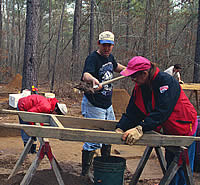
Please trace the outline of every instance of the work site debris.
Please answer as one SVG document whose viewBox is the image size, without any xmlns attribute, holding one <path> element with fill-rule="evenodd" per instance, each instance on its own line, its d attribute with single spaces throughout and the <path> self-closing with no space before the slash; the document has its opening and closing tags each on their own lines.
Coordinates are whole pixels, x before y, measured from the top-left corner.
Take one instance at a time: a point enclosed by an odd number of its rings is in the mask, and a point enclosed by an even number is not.
<svg viewBox="0 0 200 185">
<path fill-rule="evenodd" d="M 88 94 L 94 94 L 95 93 L 94 88 L 93 89 L 92 83 L 88 83 L 81 81 L 79 84 L 74 86 L 74 88 L 78 89 L 79 90 Z"/>
<path fill-rule="evenodd" d="M 13 78 L 7 85 L 7 88 L 12 89 L 10 88 L 15 89 L 21 89 L 22 85 L 22 77 L 18 72 Z"/>
</svg>

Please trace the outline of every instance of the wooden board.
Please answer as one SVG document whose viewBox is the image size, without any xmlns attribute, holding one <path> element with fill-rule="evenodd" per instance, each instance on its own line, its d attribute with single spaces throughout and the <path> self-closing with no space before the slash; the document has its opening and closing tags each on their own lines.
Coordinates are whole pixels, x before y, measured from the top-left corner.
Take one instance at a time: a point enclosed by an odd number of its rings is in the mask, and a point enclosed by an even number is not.
<svg viewBox="0 0 200 185">
<path fill-rule="evenodd" d="M 52 116 L 56 117 L 65 128 L 78 128 L 82 129 L 87 128 L 85 129 L 99 130 L 114 131 L 117 123 L 117 121 L 107 120 L 93 119 L 81 117 L 80 119 L 79 117 L 65 116 L 52 114 L 36 113 L 29 112 L 23 111 L 7 110 L 3 109 L 1 112 L 5 113 L 14 114 L 18 114 L 21 118 L 23 121 L 28 122 L 45 123 L 49 123 L 49 125 L 52 121 L 51 115 Z"/>
<path fill-rule="evenodd" d="M 182 89 L 189 90 L 200 90 L 200 83 L 183 83 L 185 84 L 181 84 Z"/>
<path fill-rule="evenodd" d="M 22 129 L 30 136 L 50 138 L 54 138 L 63 140 L 74 141 L 91 142 L 111 144 L 125 144 L 121 139 L 122 134 L 119 134 L 114 132 L 117 121 L 112 121 L 96 119 L 81 118 L 75 117 L 55 115 L 50 114 L 36 113 L 28 112 L 24 111 L 2 110 L 7 113 L 17 114 L 25 121 L 30 122 L 49 123 L 49 126 L 24 125 L 16 124 L 11 124 L 7 123 L 0 125 L 0 126 L 9 128 L 13 128 Z M 188 146 L 195 140 L 200 140 L 200 139 L 196 137 L 182 136 L 177 136 L 154 134 L 145 134 L 136 144 L 140 145 L 157 146 Z"/>
<path fill-rule="evenodd" d="M 91 142 L 97 143 L 114 144 L 126 144 L 121 140 L 122 134 L 111 131 L 101 131 L 82 129 L 64 128 L 44 126 L 29 125 L 25 125 L 6 123 L 2 123 L 0 126 L 1 127 L 11 128 L 22 129 L 30 136 L 52 138 L 70 141 Z M 194 140 L 200 141 L 200 137 L 185 136 L 181 136 L 161 135 L 159 134 L 145 133 L 142 138 L 135 143 L 136 145 L 159 146 L 189 146 Z"/>
</svg>

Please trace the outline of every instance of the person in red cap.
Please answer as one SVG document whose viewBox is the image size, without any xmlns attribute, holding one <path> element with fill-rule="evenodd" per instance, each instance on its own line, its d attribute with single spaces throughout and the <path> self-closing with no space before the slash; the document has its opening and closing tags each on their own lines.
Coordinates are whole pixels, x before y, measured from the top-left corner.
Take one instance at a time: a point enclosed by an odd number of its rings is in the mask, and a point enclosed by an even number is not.
<svg viewBox="0 0 200 185">
<path fill-rule="evenodd" d="M 122 139 L 128 144 L 131 145 L 141 138 L 144 132 L 152 130 L 162 130 L 163 134 L 174 135 L 191 136 L 196 134 L 197 126 L 197 113 L 195 109 L 183 91 L 178 81 L 170 75 L 164 72 L 160 72 L 159 68 L 155 64 L 151 62 L 147 59 L 141 56 L 136 56 L 131 59 L 128 64 L 126 69 L 120 73 L 124 76 L 130 76 L 133 81 L 135 82 L 135 86 L 126 111 L 122 116 L 116 127 L 116 132 L 120 132 L 123 133 Z M 180 168 L 175 176 L 171 182 L 171 185 L 177 184 L 179 185 L 183 185 L 186 183 L 182 167 Z M 188 151 L 191 168 L 193 171 L 193 166 L 195 150 L 195 142 L 189 146 Z M 167 162 L 167 169 L 172 161 L 174 157 L 174 153 L 166 149 L 165 157 Z"/>
<path fill-rule="evenodd" d="M 33 94 L 26 97 L 20 98 L 18 102 L 17 109 L 20 111 L 25 111 L 39 113 L 50 113 L 48 114 L 54 113 L 58 114 L 63 115 L 67 113 L 67 108 L 65 104 L 60 104 L 56 98 L 47 98 L 43 96 L 37 94 Z M 25 146 L 28 141 L 30 137 L 22 130 L 21 129 L 21 134 L 24 145 Z M 36 144 L 33 144 L 30 150 L 30 153 L 36 153 Z M 35 124 L 33 123 L 25 122 L 19 117 L 20 124 Z M 33 139 L 36 141 L 36 138 Z"/>
</svg>

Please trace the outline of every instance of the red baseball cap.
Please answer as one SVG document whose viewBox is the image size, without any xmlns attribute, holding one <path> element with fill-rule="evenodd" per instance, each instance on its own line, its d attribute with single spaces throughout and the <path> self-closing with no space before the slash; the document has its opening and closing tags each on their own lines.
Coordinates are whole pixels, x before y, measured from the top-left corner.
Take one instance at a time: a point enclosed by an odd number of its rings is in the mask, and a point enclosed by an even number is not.
<svg viewBox="0 0 200 185">
<path fill-rule="evenodd" d="M 134 57 L 129 61 L 126 69 L 122 71 L 121 72 L 120 74 L 124 76 L 129 76 L 139 71 L 141 71 L 149 69 L 151 66 L 151 62 L 147 59 L 141 56 L 138 56 Z"/>
</svg>

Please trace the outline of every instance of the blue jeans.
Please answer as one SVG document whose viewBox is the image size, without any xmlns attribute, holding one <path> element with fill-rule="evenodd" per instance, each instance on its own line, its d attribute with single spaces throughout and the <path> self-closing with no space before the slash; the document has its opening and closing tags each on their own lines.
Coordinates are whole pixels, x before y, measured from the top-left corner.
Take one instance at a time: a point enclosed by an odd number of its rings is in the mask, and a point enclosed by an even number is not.
<svg viewBox="0 0 200 185">
<path fill-rule="evenodd" d="M 186 182 L 183 169 L 182 167 L 180 168 L 179 169 L 174 177 L 170 183 L 170 185 L 186 185 Z M 191 170 L 193 172 L 194 161 L 195 155 L 195 143 L 197 142 L 193 142 L 189 147 L 188 149 L 188 153 L 189 159 Z M 165 156 L 165 157 L 167 164 L 167 169 L 171 163 L 172 162 L 174 157 L 174 153 L 170 152 L 171 151 L 166 151 Z M 196 136 L 196 132 L 195 134 L 192 136 Z"/>
<path fill-rule="evenodd" d="M 24 143 L 27 143 L 30 137 L 30 136 L 27 135 L 24 131 L 25 130 L 21 130 L 21 136 Z M 20 117 L 19 115 L 19 120 L 20 124 L 25 124 L 29 125 L 29 122 L 24 122 Z M 36 137 L 33 137 L 34 141 L 36 141 Z M 18 106 L 17 109 L 19 112 Z"/>
<path fill-rule="evenodd" d="M 82 114 L 85 118 L 91 118 L 107 120 L 115 120 L 115 117 L 112 105 L 109 108 L 105 109 L 93 106 L 88 100 L 86 97 L 87 96 L 83 96 L 82 102 L 81 106 Z M 93 151 L 102 147 L 102 144 L 92 143 L 85 142 L 83 146 L 83 150 L 92 151 Z"/>
</svg>

